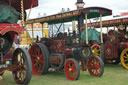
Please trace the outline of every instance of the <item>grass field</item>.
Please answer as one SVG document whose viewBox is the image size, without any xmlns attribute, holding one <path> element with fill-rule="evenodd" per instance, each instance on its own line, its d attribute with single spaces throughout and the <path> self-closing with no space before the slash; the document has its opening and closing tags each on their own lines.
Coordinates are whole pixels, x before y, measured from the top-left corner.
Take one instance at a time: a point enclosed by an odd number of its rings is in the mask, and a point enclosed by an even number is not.
<svg viewBox="0 0 128 85">
<path fill-rule="evenodd" d="M 49 73 L 45 75 L 41 75 L 39 76 L 33 75 L 29 85 L 127 85 L 128 83 L 128 70 L 125 70 L 120 64 L 118 65 L 113 65 L 109 64 L 105 65 L 105 68 L 104 73 L 102 77 L 97 77 L 99 78 L 91 76 L 90 75 L 88 71 L 81 72 L 79 80 L 75 81 L 73 81 L 67 80 L 67 79 L 64 73 L 62 72 L 49 72 Z M 1 84 L 0 82 L 0 85 L 17 85 L 14 80 L 12 76 L 11 72 L 5 72 L 3 76 L 3 80 Z"/>
</svg>

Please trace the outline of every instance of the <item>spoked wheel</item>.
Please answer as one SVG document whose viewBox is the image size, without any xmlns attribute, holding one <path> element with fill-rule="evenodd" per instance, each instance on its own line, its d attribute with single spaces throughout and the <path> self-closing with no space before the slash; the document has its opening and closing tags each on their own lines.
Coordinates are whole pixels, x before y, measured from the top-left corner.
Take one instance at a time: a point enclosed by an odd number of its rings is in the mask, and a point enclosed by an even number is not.
<svg viewBox="0 0 128 85">
<path fill-rule="evenodd" d="M 70 80 L 78 80 L 78 79 L 80 75 L 80 69 L 78 61 L 72 58 L 71 58 L 67 60 L 66 59 L 65 66 L 65 73 L 66 77 Z"/>
<path fill-rule="evenodd" d="M 12 71 L 14 79 L 15 79 L 16 83 L 24 85 L 27 85 L 31 79 L 32 73 L 32 65 L 30 57 L 28 53 L 25 49 L 17 48 L 14 52 L 12 59 L 12 63 L 15 67 L 16 65 L 16 69 Z"/>
<path fill-rule="evenodd" d="M 94 56 L 98 56 L 101 57 L 101 58 L 104 62 L 104 48 L 103 44 L 99 45 L 97 44 L 95 44 L 91 46 L 92 52 Z"/>
<path fill-rule="evenodd" d="M 92 51 L 94 56 L 100 56 L 101 58 L 101 52 L 100 45 L 96 44 L 95 44 L 91 46 Z"/>
<path fill-rule="evenodd" d="M 102 75 L 104 71 L 104 64 L 100 57 L 96 56 L 94 56 L 90 58 L 88 62 L 88 69 L 89 73 L 93 76 L 98 77 L 102 76 Z"/>
<path fill-rule="evenodd" d="M 36 75 L 40 75 L 46 73 L 48 69 L 48 65 L 49 61 L 48 60 L 49 54 L 47 49 L 46 46 L 40 43 L 35 43 L 37 44 L 33 44 L 30 49 L 29 52 L 31 57 L 32 63 L 32 72 Z"/>
<path fill-rule="evenodd" d="M 124 68 L 128 70 L 128 49 L 124 49 L 122 52 L 120 57 L 121 63 L 122 64 Z"/>
</svg>

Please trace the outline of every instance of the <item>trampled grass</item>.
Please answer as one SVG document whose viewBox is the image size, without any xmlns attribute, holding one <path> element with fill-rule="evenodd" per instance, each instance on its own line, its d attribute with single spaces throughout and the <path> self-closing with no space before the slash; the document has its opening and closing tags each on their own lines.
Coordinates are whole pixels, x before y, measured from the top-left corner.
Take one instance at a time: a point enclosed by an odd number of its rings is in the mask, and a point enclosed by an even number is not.
<svg viewBox="0 0 128 85">
<path fill-rule="evenodd" d="M 40 75 L 40 76 L 33 75 L 29 85 L 127 85 L 128 83 L 128 70 L 125 70 L 120 64 L 118 65 L 107 64 L 106 66 L 105 64 L 105 68 L 104 73 L 102 77 L 97 77 L 99 78 L 91 76 L 90 75 L 88 71 L 81 71 L 80 77 L 79 80 L 75 81 L 72 81 L 68 80 L 63 72 L 50 72 L 44 75 Z M 9 73 L 8 71 L 4 73 L 2 83 L 0 83 L 0 85 L 17 85 L 14 80 L 12 75 L 10 71 Z"/>
</svg>

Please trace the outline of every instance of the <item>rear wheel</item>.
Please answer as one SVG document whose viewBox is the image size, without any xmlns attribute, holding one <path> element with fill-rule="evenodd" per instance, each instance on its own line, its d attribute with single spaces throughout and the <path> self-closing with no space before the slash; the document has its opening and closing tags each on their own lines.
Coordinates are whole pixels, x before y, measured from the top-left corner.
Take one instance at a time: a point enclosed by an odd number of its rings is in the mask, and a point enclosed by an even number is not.
<svg viewBox="0 0 128 85">
<path fill-rule="evenodd" d="M 48 69 L 48 65 L 49 61 L 48 60 L 49 54 L 47 49 L 46 46 L 40 43 L 35 43 L 37 44 L 33 44 L 29 50 L 30 56 L 31 56 L 32 64 L 32 72 L 36 75 L 40 75 L 46 73 Z"/>
<path fill-rule="evenodd" d="M 124 68 L 128 70 L 128 49 L 124 49 L 122 52 L 120 57 L 121 63 L 122 64 Z"/>
<path fill-rule="evenodd" d="M 12 64 L 17 67 L 16 68 L 14 71 L 12 71 L 14 79 L 15 79 L 16 83 L 24 85 L 27 85 L 31 79 L 32 73 L 32 65 L 30 57 L 28 53 L 25 49 L 17 48 L 14 52 L 12 59 Z"/>
<path fill-rule="evenodd" d="M 78 79 L 80 75 L 80 69 L 78 61 L 72 58 L 71 58 L 67 60 L 66 59 L 65 66 L 65 73 L 66 77 L 70 80 L 78 80 Z"/>
<path fill-rule="evenodd" d="M 101 58 L 97 56 L 94 56 L 90 58 L 88 62 L 88 69 L 89 73 L 93 76 L 98 77 L 102 76 L 104 72 L 104 64 Z"/>
<path fill-rule="evenodd" d="M 94 56 L 98 56 L 101 57 L 101 58 L 104 62 L 104 48 L 103 44 L 101 45 L 95 44 L 91 46 L 92 51 Z"/>
<path fill-rule="evenodd" d="M 100 45 L 96 44 L 95 44 L 91 46 L 92 51 L 94 56 L 100 56 L 101 58 L 101 52 Z"/>
</svg>

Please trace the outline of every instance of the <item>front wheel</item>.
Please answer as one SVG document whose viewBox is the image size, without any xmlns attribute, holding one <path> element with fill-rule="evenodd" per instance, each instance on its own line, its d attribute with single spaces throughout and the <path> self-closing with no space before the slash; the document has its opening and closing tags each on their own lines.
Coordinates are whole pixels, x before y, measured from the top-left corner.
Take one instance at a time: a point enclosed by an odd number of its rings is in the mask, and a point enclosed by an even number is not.
<svg viewBox="0 0 128 85">
<path fill-rule="evenodd" d="M 65 73 L 66 77 L 70 80 L 78 80 L 78 79 L 80 75 L 80 69 L 79 64 L 77 60 L 72 58 L 70 58 L 66 60 L 65 65 Z"/>
<path fill-rule="evenodd" d="M 121 63 L 122 64 L 124 68 L 128 70 L 128 49 L 127 48 L 123 50 L 120 57 Z"/>
<path fill-rule="evenodd" d="M 104 71 L 104 64 L 101 58 L 97 56 L 94 56 L 90 58 L 88 62 L 88 70 L 91 75 L 97 77 L 101 77 L 103 75 Z"/>
<path fill-rule="evenodd" d="M 12 63 L 16 68 L 13 72 L 12 70 L 13 76 L 17 84 L 27 85 L 31 79 L 32 73 L 32 65 L 31 60 L 29 54 L 25 49 L 21 48 L 17 48 L 14 52 L 14 53 L 12 57 Z"/>
</svg>

